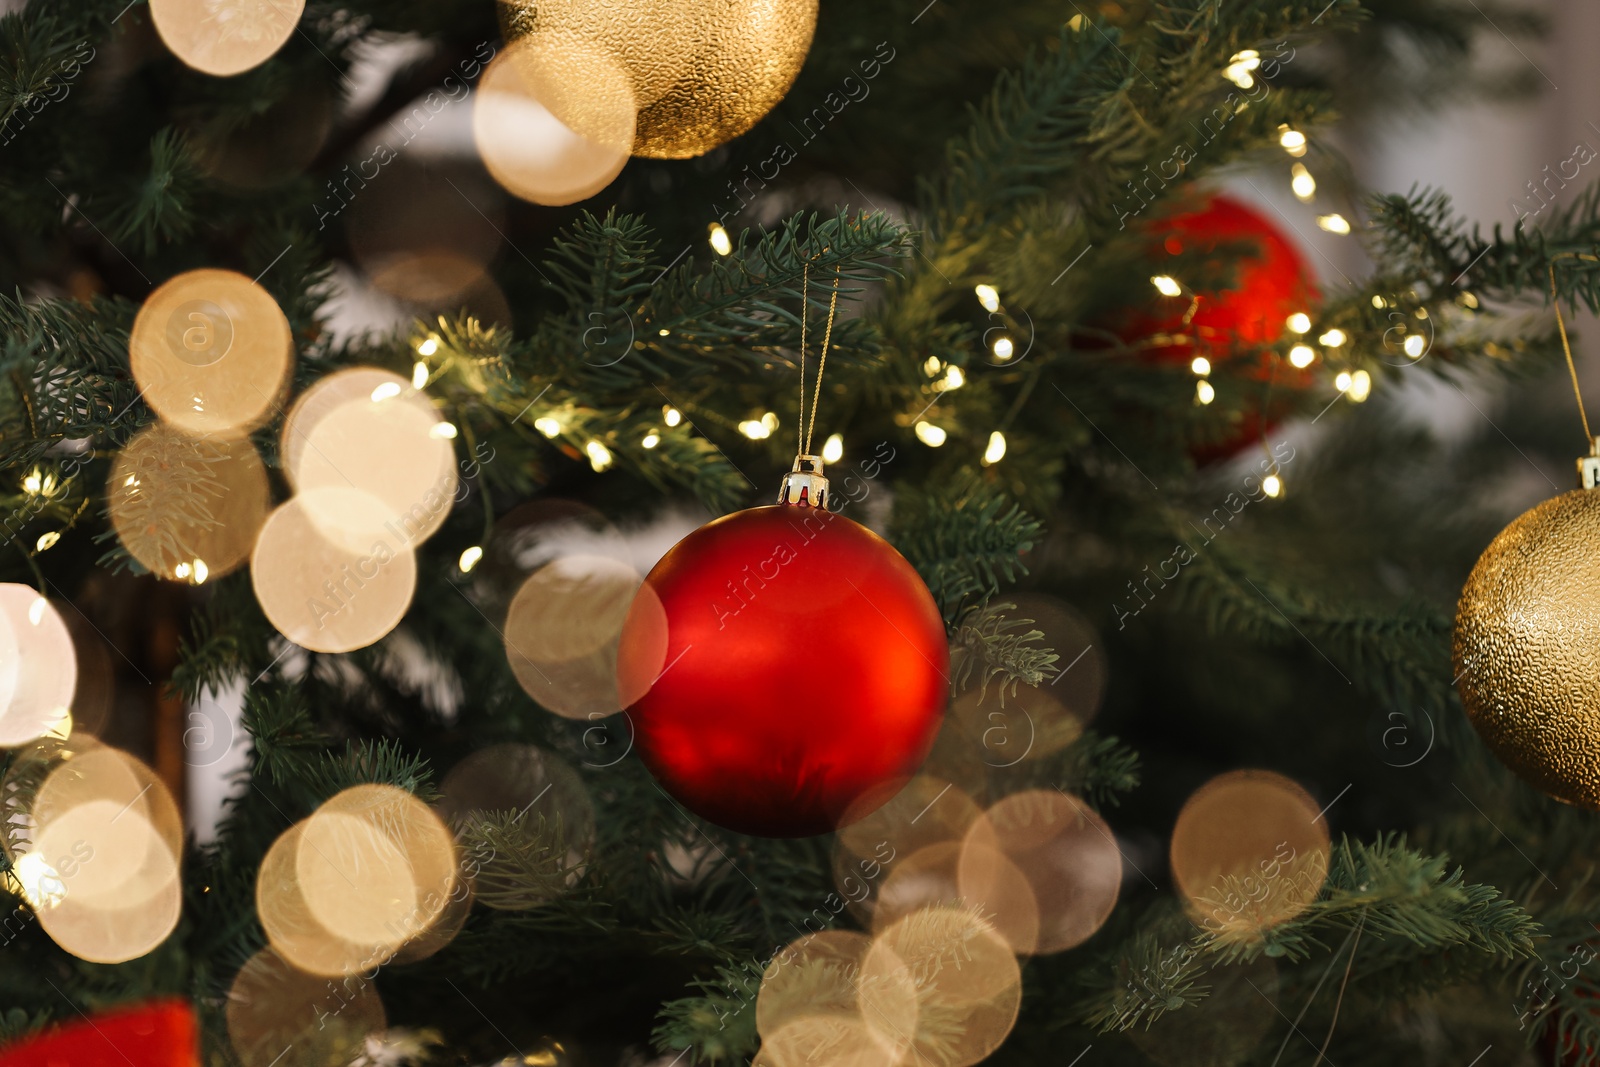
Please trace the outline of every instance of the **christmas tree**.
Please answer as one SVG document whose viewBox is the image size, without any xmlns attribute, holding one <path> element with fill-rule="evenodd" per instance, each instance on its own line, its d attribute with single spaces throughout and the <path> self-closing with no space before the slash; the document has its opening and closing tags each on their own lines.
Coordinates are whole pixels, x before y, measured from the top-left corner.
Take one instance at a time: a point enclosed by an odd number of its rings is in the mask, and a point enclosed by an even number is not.
<svg viewBox="0 0 1600 1067">
<path fill-rule="evenodd" d="M 546 4 L 481 0 L 32 0 L 0 17 L 5 374 L 0 379 L 0 490 L 7 518 L 0 609 L 5 884 L 0 1062 L 196 1063 L 217 1064 L 1130 1064 L 1600 1062 L 1595 816 L 1524 782 L 1474 732 L 1457 696 L 1451 622 L 1471 566 L 1511 516 L 1485 487 L 1531 456 L 1557 470 L 1587 448 L 1588 427 L 1519 382 L 1564 373 L 1560 309 L 1600 311 L 1600 193 L 1486 234 L 1437 190 L 1352 189 L 1330 131 L 1454 93 L 1483 33 L 1535 34 L 1538 19 L 1486 0 L 1156 0 L 1110 3 Z M 1504 410 L 1467 445 L 1441 445 L 1394 398 L 1420 377 L 1500 392 Z M 1289 190 L 1374 264 L 1358 278 L 1325 261 L 1252 184 Z M 822 531 L 732 554 L 711 519 L 759 506 Z M 214 832 L 189 791 L 231 752 L 243 761 Z M 683 618 L 723 645 L 691 656 Z"/>
</svg>

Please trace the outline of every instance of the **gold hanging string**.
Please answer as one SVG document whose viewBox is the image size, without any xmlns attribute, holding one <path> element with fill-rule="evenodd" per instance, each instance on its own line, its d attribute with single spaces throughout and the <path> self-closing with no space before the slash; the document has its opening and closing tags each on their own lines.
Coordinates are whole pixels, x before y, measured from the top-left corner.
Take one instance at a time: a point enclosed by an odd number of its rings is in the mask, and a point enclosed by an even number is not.
<svg viewBox="0 0 1600 1067">
<path fill-rule="evenodd" d="M 806 411 L 805 367 L 809 302 L 809 258 L 803 263 L 803 283 L 801 320 L 802 334 L 800 348 L 800 414 L 797 427 L 797 447 L 799 455 L 809 455 L 811 446 L 817 409 L 819 405 L 823 376 L 835 318 L 840 277 L 837 268 L 834 277 L 828 315 L 808 422 Z"/>
<path fill-rule="evenodd" d="M 1567 333 L 1561 312 L 1553 262 L 1548 266 L 1553 305 L 1566 360 L 1569 371 L 1586 440 L 1592 448 L 1594 443 L 1594 438 L 1591 433 L 1581 392 Z"/>
</svg>

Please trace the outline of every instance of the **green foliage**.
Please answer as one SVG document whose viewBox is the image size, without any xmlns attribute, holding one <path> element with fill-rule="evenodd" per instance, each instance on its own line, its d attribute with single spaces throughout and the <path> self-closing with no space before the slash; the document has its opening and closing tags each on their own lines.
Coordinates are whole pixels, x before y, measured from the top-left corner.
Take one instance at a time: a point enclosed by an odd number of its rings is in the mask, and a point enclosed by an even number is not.
<svg viewBox="0 0 1600 1067">
<path fill-rule="evenodd" d="M 1042 525 L 992 485 L 972 476 L 906 493 L 897 501 L 893 540 L 927 583 L 947 622 L 958 618 L 975 601 L 997 594 L 1002 582 L 1011 583 L 1027 571 L 1020 558 L 1031 549 L 1043 532 Z"/>
<path fill-rule="evenodd" d="M 952 634 L 954 683 L 1007 699 L 1052 677 L 1061 657 L 1005 597 L 1017 584 L 1071 598 L 1098 622 L 1113 676 L 1103 733 L 961 782 L 985 800 L 1024 788 L 1061 789 L 1118 812 L 1118 837 L 1158 854 L 1180 791 L 1224 763 L 1292 757 L 1274 714 L 1349 743 L 1370 712 L 1427 712 L 1445 742 L 1433 762 L 1481 760 L 1454 713 L 1447 642 L 1451 587 L 1492 525 L 1418 458 L 1429 445 L 1396 432 L 1382 393 L 1415 365 L 1443 380 L 1532 374 L 1559 357 L 1543 308 L 1553 265 L 1561 301 L 1600 310 L 1600 190 L 1542 222 L 1486 237 L 1431 192 L 1375 199 L 1365 240 L 1377 271 L 1311 310 L 1349 343 L 1325 348 L 1316 388 L 1273 389 L 1290 337 L 1237 352 L 1214 367 L 1215 402 L 1197 406 L 1190 369 L 1150 358 L 1168 339 L 1123 336 L 1116 323 L 1152 311 L 1149 222 L 1197 201 L 1196 184 L 1248 163 L 1281 168 L 1280 126 L 1314 131 L 1344 113 L 1458 81 L 1480 6 L 1512 34 L 1538 20 L 1507 6 L 1434 0 L 1144 0 L 1074 12 L 1046 3 L 824 3 L 816 47 L 790 98 L 750 134 L 696 162 L 633 161 L 593 210 L 509 209 L 495 219 L 509 251 L 492 264 L 509 322 L 438 306 L 397 335 L 334 337 L 330 297 L 355 249 L 341 219 L 324 227 L 319 197 L 361 143 L 495 31 L 492 4 L 317 1 L 277 58 L 234 79 L 203 78 L 160 51 L 144 4 L 37 1 L 0 19 L 0 217 L 0 505 L 7 509 L 5 577 L 77 592 L 80 578 L 124 565 L 102 505 L 111 456 L 153 418 L 131 377 L 126 346 L 136 308 L 152 287 L 181 270 L 221 265 L 261 279 L 290 319 L 298 356 L 291 397 L 340 367 L 424 368 L 428 392 L 458 431 L 462 504 L 419 553 L 416 606 L 385 645 L 342 657 L 287 647 L 263 617 L 245 573 L 196 590 L 171 689 L 186 699 L 243 684 L 251 772 L 212 844 L 189 850 L 184 928 L 156 954 L 119 967 L 69 965 L 36 928 L 7 945 L 0 1041 L 68 1014 L 32 977 L 47 966 L 77 1006 L 177 991 L 204 1003 L 216 1050 L 228 980 L 265 939 L 254 913 L 254 875 L 272 841 L 337 790 L 386 782 L 427 799 L 462 754 L 500 740 L 537 744 L 576 766 L 596 812 L 592 845 L 565 819 L 490 812 L 459 827 L 466 855 L 485 858 L 462 936 L 426 962 L 386 968 L 380 981 L 394 1024 L 441 1036 L 461 1063 L 505 1055 L 434 996 L 458 984 L 553 1033 L 572 1019 L 694 1063 L 743 1063 L 758 1046 L 753 1007 L 762 969 L 801 929 L 850 925 L 830 877 L 833 841 L 757 841 L 699 823 L 664 794 L 634 758 L 623 719 L 574 723 L 547 713 L 519 689 L 502 656 L 503 578 L 462 574 L 461 551 L 494 544 L 505 517 L 531 498 L 576 497 L 619 520 L 652 515 L 665 495 L 720 513 L 769 497 L 800 424 L 799 367 L 818 372 L 825 319 L 836 309 L 817 429 L 845 438 L 834 483 L 908 558 L 928 584 Z M 1538 1031 L 1600 1044 L 1589 975 L 1557 985 L 1599 905 L 1586 864 L 1600 840 L 1582 817 L 1521 792 L 1484 762 L 1471 776 L 1517 846 L 1490 832 L 1447 790 L 1385 820 L 1419 819 L 1422 847 L 1386 833 L 1335 847 L 1322 893 L 1285 923 L 1194 932 L 1156 866 L 1088 946 L 1028 963 L 1022 1028 L 996 1061 L 1029 1062 L 1028 1041 L 1074 1022 L 1102 1033 L 1185 1025 L 1234 967 L 1271 959 L 1287 989 L 1315 998 L 1332 966 L 1348 958 L 1370 996 L 1344 1005 L 1372 1033 L 1389 1033 L 1381 998 L 1519 980 Z M 1334 425 L 1318 459 L 1288 467 L 1286 499 L 1229 505 L 1237 471 L 1196 470 L 1198 449 L 1230 442 L 1264 410 Z M 255 189 L 219 177 L 225 140 L 253 138 L 320 92 L 336 120 L 303 171 Z M 871 91 L 742 205 L 774 146 L 881 41 L 892 52 Z M 367 44 L 410 33 L 428 42 L 374 102 L 332 102 Z M 1232 514 L 1175 579 L 1148 579 L 1218 506 Z M 1326 377 L 1366 370 L 1378 390 L 1365 409 L 1333 408 Z M 1210 264 L 1174 259 L 1193 292 L 1230 284 L 1242 245 Z M 1248 48 L 1262 55 L 1254 94 L 1221 75 Z M 284 497 L 276 447 L 279 413 L 253 438 Z M 711 216 L 733 232 L 727 256 L 704 247 Z M 769 411 L 781 430 L 760 440 L 739 427 Z M 1212 692 L 1204 684 L 1241 662 L 1254 673 Z M 998 288 L 999 309 L 987 315 L 972 297 L 978 283 Z M 37 785 L 10 763 L 8 804 Z M 1002 461 L 978 464 L 994 432 L 1008 445 Z M 1556 872 L 1564 889 L 1549 891 L 1523 862 Z M 1318 177 L 1341 169 L 1319 136 Z M 920 422 L 945 431 L 943 448 L 923 446 Z"/>
</svg>

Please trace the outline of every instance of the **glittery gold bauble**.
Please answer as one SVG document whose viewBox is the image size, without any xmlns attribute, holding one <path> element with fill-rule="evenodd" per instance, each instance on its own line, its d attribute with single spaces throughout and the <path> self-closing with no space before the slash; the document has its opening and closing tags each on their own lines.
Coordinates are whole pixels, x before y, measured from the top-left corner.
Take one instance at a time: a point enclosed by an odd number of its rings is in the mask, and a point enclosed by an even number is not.
<svg viewBox="0 0 1600 1067">
<path fill-rule="evenodd" d="M 590 0 L 510 0 L 501 7 L 508 38 L 544 31 L 578 35 L 606 49 L 629 73 L 638 114 L 633 154 L 653 158 L 694 158 L 746 132 L 782 99 L 803 65 L 815 28 L 818 0 L 646 0 L 625 4 L 594 3 Z M 541 99 L 552 112 L 572 126 L 560 103 Z"/>
<path fill-rule="evenodd" d="M 1600 811 L 1600 490 L 1578 490 L 1548 500 L 1519 517 L 1497 536 L 1476 564 L 1461 594 L 1454 633 L 1454 667 L 1462 702 L 1473 725 L 1498 758 L 1530 784 L 1560 801 Z"/>
</svg>

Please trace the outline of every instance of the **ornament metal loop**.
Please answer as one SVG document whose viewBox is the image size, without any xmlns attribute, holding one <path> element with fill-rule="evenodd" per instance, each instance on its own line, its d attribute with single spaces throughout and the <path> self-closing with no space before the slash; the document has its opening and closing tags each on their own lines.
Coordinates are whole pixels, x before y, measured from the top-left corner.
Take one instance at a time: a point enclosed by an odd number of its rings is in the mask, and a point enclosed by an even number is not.
<svg viewBox="0 0 1600 1067">
<path fill-rule="evenodd" d="M 784 475 L 777 503 L 826 508 L 829 482 L 824 475 L 824 464 L 821 457 L 812 455 L 798 455 L 790 472 Z"/>
</svg>

